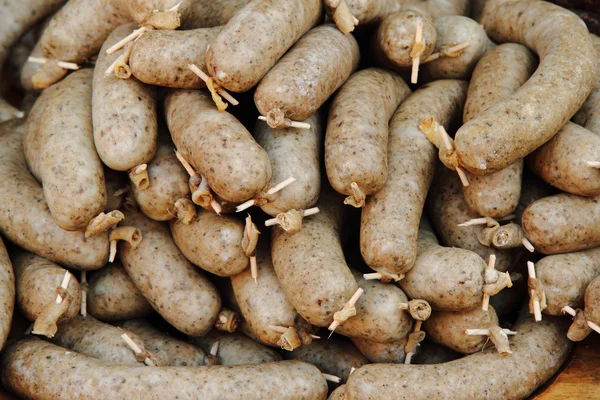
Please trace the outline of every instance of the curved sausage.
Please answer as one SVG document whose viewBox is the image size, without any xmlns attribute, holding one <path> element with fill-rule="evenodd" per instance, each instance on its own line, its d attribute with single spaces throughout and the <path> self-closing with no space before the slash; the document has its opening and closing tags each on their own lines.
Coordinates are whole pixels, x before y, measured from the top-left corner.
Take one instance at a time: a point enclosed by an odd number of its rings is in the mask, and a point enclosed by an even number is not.
<svg viewBox="0 0 600 400">
<path fill-rule="evenodd" d="M 600 73 L 596 72 L 596 80 L 590 94 L 578 112 L 573 118 L 573 122 L 583 126 L 587 129 L 596 134 L 600 134 L 600 112 L 597 111 L 600 109 Z M 594 34 L 590 34 L 596 53 L 596 60 L 600 59 L 600 38 Z"/>
<path fill-rule="evenodd" d="M 235 92 L 244 92 L 256 85 L 284 54 L 302 35 L 319 22 L 322 15 L 321 0 L 257 0 L 249 3 L 240 10 L 234 16 L 211 44 L 206 56 L 206 65 L 209 73 L 219 85 Z"/>
<path fill-rule="evenodd" d="M 182 400 L 202 399 L 215 400 L 225 397 L 232 400 L 255 400 L 269 398 L 284 400 L 325 400 L 327 395 L 327 385 L 319 370 L 310 364 L 294 361 L 233 367 L 219 366 L 208 366 L 188 368 L 176 367 L 145 367 L 121 366 L 87 357 L 46 342 L 34 338 L 23 340 L 13 345 L 2 354 L 2 384 L 13 392 L 25 397 L 47 400 L 59 398 L 69 399 L 94 398 L 100 393 L 112 399 L 123 399 L 140 398 L 155 400 L 176 397 Z M 46 382 L 42 387 L 38 382 Z"/>
<path fill-rule="evenodd" d="M 596 72 L 596 56 L 592 42 L 585 25 L 576 15 L 562 8 L 543 1 L 522 0 L 506 2 L 501 0 L 489 0 L 484 10 L 483 23 L 490 38 L 496 42 L 517 42 L 525 45 L 537 53 L 541 63 L 531 78 L 509 98 L 498 103 L 461 127 L 456 134 L 455 145 L 459 164 L 474 174 L 488 174 L 504 168 L 533 151 L 551 138 L 578 110 L 592 89 Z"/>
<path fill-rule="evenodd" d="M 383 187 L 387 179 L 388 173 L 387 164 L 389 121 L 400 103 L 411 94 L 411 90 L 398 74 L 381 69 L 369 68 L 353 74 L 337 93 L 329 109 L 329 115 L 325 140 L 325 163 L 329 182 L 336 191 L 350 196 L 345 202 L 359 207 L 364 205 L 364 196 L 373 194 Z"/>
<path fill-rule="evenodd" d="M 274 199 L 261 206 L 262 210 L 272 216 L 294 209 L 305 209 L 314 205 L 318 199 L 321 188 L 321 172 L 320 172 L 322 144 L 324 133 L 324 112 L 319 111 L 303 122 L 310 123 L 311 128 L 307 130 L 296 128 L 274 129 L 269 127 L 266 122 L 258 121 L 254 130 L 254 136 L 259 145 L 263 147 L 271 161 L 272 170 L 271 185 L 275 185 L 293 176 L 296 180 L 293 184 L 282 189 Z"/>
<path fill-rule="evenodd" d="M 519 333 L 510 339 L 512 354 L 508 356 L 502 356 L 494 349 L 489 348 L 484 352 L 479 352 L 457 360 L 435 365 L 419 366 L 396 364 L 376 364 L 364 366 L 355 371 L 349 378 L 346 387 L 348 400 L 375 398 L 396 399 L 406 398 L 417 399 L 448 398 L 465 398 L 497 400 L 511 398 L 525 398 L 554 374 L 566 359 L 571 349 L 571 344 L 566 337 L 564 324 L 557 320 L 546 319 L 535 323 L 533 319 L 523 312 L 513 329 Z M 444 382 L 440 385 L 440 377 L 444 377 Z"/>
<path fill-rule="evenodd" d="M 114 170 L 125 171 L 150 161 L 156 151 L 157 131 L 156 91 L 154 87 L 145 84 L 134 78 L 126 79 L 119 79 L 113 73 L 105 77 L 105 71 L 116 59 L 122 55 L 123 49 L 107 56 L 106 50 L 126 36 L 134 29 L 135 25 L 130 23 L 119 26 L 106 39 L 97 58 L 93 76 L 93 85 L 92 108 L 94 142 L 99 156 L 104 164 Z"/>
<path fill-rule="evenodd" d="M 0 232 L 13 242 L 25 249 L 64 265 L 85 270 L 97 269 L 106 264 L 109 254 L 108 234 L 105 233 L 86 238 L 83 231 L 63 231 L 54 221 L 48 209 L 42 188 L 30 173 L 26 164 L 23 148 L 23 125 L 18 121 L 14 123 L 8 122 L 0 125 Z"/>
<path fill-rule="evenodd" d="M 537 64 L 535 57 L 526 47 L 512 43 L 506 43 L 498 46 L 486 52 L 477 64 L 473 72 L 464 108 L 463 121 L 465 123 L 511 95 L 530 78 Z M 521 189 L 523 161 L 520 159 L 505 168 L 495 173 L 481 176 L 465 172 L 470 185 L 463 187 L 463 193 L 469 208 L 483 216 L 488 216 L 494 218 L 502 217 L 513 213 L 517 206 Z"/>
<path fill-rule="evenodd" d="M 389 175 L 384 187 L 368 199 L 361 216 L 360 246 L 362 255 L 369 267 L 383 273 L 404 274 L 413 266 L 417 253 L 417 232 L 427 192 L 434 173 L 436 154 L 436 149 L 419 129 L 420 121 L 431 116 L 446 128 L 460 111 L 466 94 L 467 84 L 461 81 L 442 80 L 425 85 L 406 99 L 396 111 L 389 124 L 388 163 Z"/>
<path fill-rule="evenodd" d="M 100 320 L 109 322 L 149 316 L 155 311 L 127 274 L 120 262 L 115 262 L 105 266 L 99 270 L 94 272 L 89 275 L 89 289 L 87 292 L 87 312 Z"/>
<path fill-rule="evenodd" d="M 295 120 L 305 120 L 320 108 L 325 102 L 347 79 L 358 66 L 360 56 L 358 44 L 352 35 L 345 36 L 333 25 L 321 25 L 311 30 L 296 43 L 271 69 L 264 77 L 256 89 L 254 99 L 257 108 L 261 114 L 265 115 L 270 126 L 279 127 L 281 116 Z"/>
<path fill-rule="evenodd" d="M 327 326 L 333 322 L 335 312 L 340 311 L 358 288 L 356 281 L 346 263 L 343 252 L 340 235 L 345 214 L 340 198 L 327 187 L 322 193 L 318 203 L 319 213 L 303 221 L 302 230 L 290 234 L 277 226 L 272 229 L 272 259 L 275 271 L 288 298 L 300 315 L 310 323 L 317 326 Z"/>
<path fill-rule="evenodd" d="M 158 313 L 177 329 L 189 335 L 196 336 L 205 334 L 213 325 L 221 306 L 220 297 L 214 285 L 183 256 L 173 241 L 167 225 L 151 220 L 137 211 L 128 210 L 122 225 L 136 227 L 141 231 L 143 240 L 135 249 L 126 241 L 119 244 L 118 255 L 125 269 L 134 283 Z"/>
<path fill-rule="evenodd" d="M 251 198 L 263 190 L 270 182 L 272 171 L 267 153 L 256 143 L 251 135 L 237 119 L 227 112 L 219 112 L 210 97 L 198 91 L 174 90 L 165 98 L 165 111 L 167 123 L 174 143 L 185 158 L 208 182 L 210 187 L 222 198 L 231 202 L 241 202 Z"/>
<path fill-rule="evenodd" d="M 0 315 L 4 316 L 0 320 L 0 351 L 5 343 L 11 328 L 12 319 L 14 310 L 15 296 L 15 278 L 12 265 L 2 239 L 0 237 Z"/>
</svg>

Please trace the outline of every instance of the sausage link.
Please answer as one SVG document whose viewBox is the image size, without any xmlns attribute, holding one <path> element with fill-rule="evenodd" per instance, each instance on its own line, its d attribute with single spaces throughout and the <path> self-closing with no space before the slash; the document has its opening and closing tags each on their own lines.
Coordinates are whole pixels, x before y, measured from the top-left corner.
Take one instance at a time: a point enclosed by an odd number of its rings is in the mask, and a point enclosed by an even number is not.
<svg viewBox="0 0 600 400">
<path fill-rule="evenodd" d="M 3 315 L 0 319 L 0 351 L 3 347 L 10 331 L 13 316 L 15 299 L 15 277 L 12 264 L 2 240 L 0 237 L 0 315 Z"/>
<path fill-rule="evenodd" d="M 580 109 L 574 117 L 573 122 L 583 126 L 587 129 L 596 134 L 600 134 L 600 109 L 600 73 L 596 72 L 596 79 L 592 91 Z M 600 58 L 600 38 L 594 34 L 590 34 L 595 50 L 597 63 Z"/>
<path fill-rule="evenodd" d="M 213 330 L 204 336 L 191 338 L 192 343 L 202 348 L 208 354 L 211 350 L 217 341 L 219 344 L 217 355 L 218 364 L 226 366 L 259 364 L 264 363 L 269 363 L 281 360 L 281 355 L 274 350 L 259 343 L 240 333 L 226 333 Z"/>
<path fill-rule="evenodd" d="M 544 1 L 522 0 L 506 2 L 501 0 L 489 0 L 484 10 L 483 23 L 490 38 L 496 42 L 514 42 L 524 44 L 539 55 L 540 65 L 530 79 L 512 95 L 465 124 L 457 131 L 455 145 L 459 163 L 474 174 L 488 174 L 504 168 L 530 153 L 547 141 L 570 119 L 581 106 L 590 92 L 594 83 L 596 71 L 596 56 L 591 38 L 583 22 L 572 12 Z"/>
<path fill-rule="evenodd" d="M 227 24 L 230 19 L 241 9 L 248 4 L 251 0 L 221 0 L 217 2 L 213 0 L 195 0 L 190 4 L 185 21 L 183 21 L 181 29 L 186 30 L 215 27 Z"/>
<path fill-rule="evenodd" d="M 389 343 L 381 343 L 365 339 L 357 338 L 352 338 L 352 341 L 361 353 L 370 361 L 374 363 L 400 363 L 404 362 L 406 355 L 405 349 L 407 341 L 407 337 L 406 337 L 398 341 Z"/>
</svg>

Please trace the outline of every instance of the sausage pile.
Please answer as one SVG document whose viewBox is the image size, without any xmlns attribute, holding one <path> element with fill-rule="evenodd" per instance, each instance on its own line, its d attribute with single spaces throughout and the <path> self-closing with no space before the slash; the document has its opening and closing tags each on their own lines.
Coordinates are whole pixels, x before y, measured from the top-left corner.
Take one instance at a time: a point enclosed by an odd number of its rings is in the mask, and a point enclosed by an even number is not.
<svg viewBox="0 0 600 400">
<path fill-rule="evenodd" d="M 254 400 L 499 399 L 525 399 L 559 370 L 574 342 L 600 331 L 600 61 L 600 41 L 576 14 L 552 3 L 537 0 L 7 0 L 0 16 L 0 94 L 0 191 L 0 374 L 3 389 L 23 399 L 235 399 Z"/>
</svg>

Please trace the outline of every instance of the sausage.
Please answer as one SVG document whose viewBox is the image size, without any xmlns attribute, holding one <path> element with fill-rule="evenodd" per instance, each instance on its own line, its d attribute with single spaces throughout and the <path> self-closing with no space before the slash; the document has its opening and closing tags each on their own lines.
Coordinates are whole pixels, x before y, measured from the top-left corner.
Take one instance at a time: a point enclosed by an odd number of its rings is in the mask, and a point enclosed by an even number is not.
<svg viewBox="0 0 600 400">
<path fill-rule="evenodd" d="M 220 216 L 215 213 L 199 210 L 193 220 L 188 224 L 178 221 L 172 221 L 170 226 L 173 240 L 183 255 L 195 265 L 213 274 L 224 277 L 236 275 L 246 269 L 249 264 L 249 258 L 244 252 L 242 245 L 242 240 L 244 236 L 244 223 L 233 216 Z"/>
<path fill-rule="evenodd" d="M 455 351 L 466 354 L 471 354 L 480 351 L 488 341 L 488 337 L 483 335 L 467 335 L 464 330 L 471 329 L 486 329 L 491 326 L 498 326 L 499 322 L 498 317 L 493 307 L 489 307 L 487 311 L 483 311 L 480 307 L 465 311 L 443 312 L 441 311 L 433 313 L 423 324 L 423 329 L 427 334 L 428 338 Z"/>
<path fill-rule="evenodd" d="M 127 241 L 119 244 L 118 255 L 125 269 L 134 283 L 157 312 L 168 322 L 183 333 L 194 336 L 206 334 L 213 325 L 221 306 L 220 297 L 214 285 L 183 256 L 175 244 L 166 225 L 149 219 L 137 211 L 127 210 L 122 225 L 136 227 L 141 231 L 143 239 L 135 249 Z"/>
<path fill-rule="evenodd" d="M 205 354 L 200 348 L 188 343 L 170 336 L 153 327 L 148 321 L 141 319 L 136 319 L 120 323 L 119 326 L 124 329 L 137 335 L 144 344 L 146 349 L 149 350 L 159 366 L 192 366 L 211 365 L 210 361 Z"/>
<path fill-rule="evenodd" d="M 208 354 L 215 343 L 219 343 L 218 347 L 217 358 L 219 364 L 225 366 L 242 365 L 246 365 L 275 362 L 281 360 L 281 356 L 276 351 L 257 342 L 240 333 L 225 333 L 212 330 L 209 334 L 204 336 L 191 338 L 192 343 L 202 348 Z"/>
<path fill-rule="evenodd" d="M 270 126 L 277 128 L 281 122 L 281 117 L 297 120 L 305 120 L 320 108 L 325 102 L 347 79 L 358 66 L 360 56 L 358 44 L 352 35 L 345 36 L 333 25 L 322 25 L 311 30 L 296 43 L 289 51 L 264 77 L 256 89 L 254 99 L 257 108 L 261 114 L 265 115 Z"/>
<path fill-rule="evenodd" d="M 426 81 L 431 81 L 439 79 L 469 79 L 475 66 L 487 49 L 489 41 L 485 31 L 481 25 L 467 17 L 458 15 L 450 15 L 437 18 L 433 22 L 437 33 L 437 37 L 435 45 L 435 52 L 442 52 L 455 45 L 469 42 L 469 46 L 463 50 L 458 57 L 442 57 L 424 64 L 422 67 L 423 72 L 423 76 Z"/>
<path fill-rule="evenodd" d="M 190 2 L 182 2 L 178 9 L 174 11 L 167 11 L 179 2 L 175 0 L 74 0 L 69 2 L 56 13 L 50 20 L 39 41 L 44 56 L 61 61 L 73 62 L 78 64 L 86 62 L 98 53 L 104 41 L 114 29 L 127 22 L 134 21 L 145 26 L 149 25 L 158 29 L 176 29 L 180 25 L 182 17 L 186 15 Z M 56 75 L 48 74 L 48 85 L 58 81 L 62 72 L 50 63 L 46 63 L 39 71 L 43 73 L 47 66 L 53 68 Z M 154 9 L 162 12 L 154 13 Z"/>
<path fill-rule="evenodd" d="M 352 341 L 361 353 L 370 361 L 374 363 L 403 363 L 406 356 L 405 346 L 406 348 L 407 339 L 406 337 L 398 341 L 389 343 L 381 343 L 365 339 L 357 338 L 352 338 Z"/>
<path fill-rule="evenodd" d="M 3 23 L 0 27 L 0 67 L 4 64 L 13 46 L 29 29 L 46 16 L 61 6 L 64 0 L 32 0 L 20 1 L 10 0 L 3 3 Z M 22 117 L 22 113 L 0 97 L 0 123 L 15 118 Z"/>
<path fill-rule="evenodd" d="M 249 400 L 271 398 L 286 400 L 325 400 L 327 395 L 327 384 L 317 368 L 304 362 L 290 361 L 252 366 L 227 367 L 223 366 L 197 367 L 171 367 L 121 366 L 87 357 L 46 342 L 31 337 L 12 345 L 2 356 L 2 382 L 9 390 L 22 396 L 44 400 L 60 398 L 69 399 L 96 398 L 101 393 L 112 399 L 142 398 L 152 400 L 176 397 L 182 400 L 195 399 L 216 400 L 225 397 L 232 400 L 244 399 Z"/>
<path fill-rule="evenodd" d="M 597 277 L 590 282 L 585 291 L 584 302 L 585 310 L 577 309 L 574 314 L 570 312 L 573 317 L 573 321 L 566 336 L 571 340 L 575 342 L 584 340 L 592 331 L 592 325 L 590 323 L 597 325 L 600 320 L 600 278 Z"/>
<path fill-rule="evenodd" d="M 48 95 L 38 98 L 32 114 L 37 106 L 43 109 L 39 117 L 43 123 L 25 125 L 24 143 L 25 157 L 32 172 L 41 182 L 44 189 L 44 195 L 51 213 L 57 225 L 63 229 L 71 231 L 85 229 L 90 220 L 103 211 L 107 198 L 103 167 L 94 145 L 92 126 L 92 70 L 84 69 L 75 72 L 61 82 L 47 91 Z"/>
<path fill-rule="evenodd" d="M 72 275 L 64 292 L 56 292 L 61 286 L 67 270 L 52 262 L 29 252 L 19 251 L 12 254 L 16 286 L 17 301 L 22 312 L 29 321 L 35 322 L 33 332 L 51 337 L 56 333 L 57 323 L 68 321 L 79 313 L 81 304 L 81 289 L 78 281 Z M 56 304 L 57 293 L 62 293 L 63 304 Z"/>
<path fill-rule="evenodd" d="M 512 95 L 471 120 L 461 127 L 455 135 L 455 148 L 459 164 L 474 174 L 488 174 L 504 168 L 533 151 L 551 138 L 579 109 L 592 89 L 596 72 L 596 56 L 592 42 L 585 25 L 575 14 L 547 2 L 524 0 L 505 2 L 501 0 L 489 0 L 484 10 L 483 23 L 490 38 L 496 42 L 515 42 L 525 45 L 537 53 L 540 59 L 540 64 L 533 76 Z"/>
<path fill-rule="evenodd" d="M 175 204 L 178 199 L 189 197 L 190 191 L 188 184 L 189 176 L 177 158 L 173 150 L 174 146 L 169 137 L 166 131 L 159 136 L 157 150 L 152 159 L 148 164 L 147 170 L 148 176 L 148 186 L 145 190 L 134 184 L 130 185 L 133 196 L 143 213 L 150 218 L 157 221 L 166 221 L 172 219 L 176 216 L 176 211 Z"/>
<path fill-rule="evenodd" d="M 127 274 L 118 260 L 113 263 L 107 265 L 101 269 L 89 275 L 89 289 L 87 292 L 87 311 L 97 319 L 108 322 L 143 317 L 153 314 L 154 310 Z"/>
<path fill-rule="evenodd" d="M 195 91 L 175 90 L 169 93 L 165 100 L 165 108 L 166 120 L 174 142 L 177 148 L 192 166 L 207 180 L 209 185 L 220 197 L 231 202 L 241 202 L 251 198 L 263 190 L 270 182 L 272 171 L 267 153 L 256 143 L 251 135 L 237 119 L 227 112 L 219 112 L 210 97 L 203 93 Z"/>
<path fill-rule="evenodd" d="M 532 74 L 537 64 L 535 57 L 526 47 L 517 44 L 507 43 L 498 46 L 485 53 L 474 69 L 468 92 L 463 115 L 463 122 L 465 123 L 484 112 L 497 103 L 507 98 L 526 82 Z M 488 216 L 494 218 L 503 217 L 514 212 L 518 204 L 521 187 L 523 160 L 519 159 L 500 171 L 486 175 L 475 175 L 465 171 L 470 185 L 463 187 L 463 193 L 469 208 L 482 216 Z"/>
<path fill-rule="evenodd" d="M 300 360 L 310 363 L 315 366 L 324 373 L 330 374 L 341 378 L 343 381 L 347 380 L 352 368 L 358 368 L 363 365 L 370 363 L 350 341 L 343 340 L 339 338 L 329 338 L 329 339 L 314 340 L 311 344 L 298 348 L 293 351 L 284 353 L 284 358 L 294 360 Z"/>
<path fill-rule="evenodd" d="M 272 259 L 276 274 L 289 300 L 301 316 L 310 323 L 320 327 L 330 325 L 334 319 L 334 313 L 341 310 L 344 305 L 358 289 L 356 281 L 346 263 L 343 253 L 340 234 L 345 215 L 345 211 L 339 197 L 328 188 L 324 188 L 317 205 L 321 212 L 304 220 L 302 229 L 294 233 L 288 233 L 278 226 L 273 228 L 271 245 Z"/>
<path fill-rule="evenodd" d="M 150 161 L 156 151 L 157 132 L 156 89 L 133 78 L 127 79 L 119 79 L 113 73 L 105 77 L 105 71 L 116 59 L 122 55 L 123 49 L 107 56 L 106 50 L 126 36 L 135 28 L 135 24 L 130 23 L 119 26 L 108 36 L 101 49 L 94 69 L 93 80 L 92 112 L 94 141 L 99 157 L 109 168 L 120 171 L 125 171 Z"/>
<path fill-rule="evenodd" d="M 589 166 L 587 162 L 600 160 L 600 152 L 598 148 L 600 144 L 600 136 L 578 125 L 567 122 L 552 139 L 532 153 L 528 158 L 529 165 L 534 172 L 548 183 L 566 192 L 583 196 L 593 196 L 600 195 L 599 173 L 597 168 Z"/>
<path fill-rule="evenodd" d="M 415 47 L 414 44 L 417 26 L 420 23 L 422 27 L 422 37 L 423 49 L 419 58 L 422 63 L 435 49 L 437 34 L 435 27 L 429 13 L 424 13 L 419 10 L 408 9 L 404 8 L 387 16 L 378 27 L 376 35 L 373 41 L 376 52 L 385 57 L 385 62 L 389 62 L 395 67 L 409 67 L 413 64 L 411 53 Z"/>
<path fill-rule="evenodd" d="M 429 16 L 433 20 L 443 16 L 458 15 L 467 16 L 470 8 L 470 2 L 467 0 L 428 0 L 424 1 L 418 0 L 410 0 L 407 4 L 403 5 L 403 9 L 418 11 Z"/>
<path fill-rule="evenodd" d="M 206 66 L 210 74 L 219 85 L 235 92 L 244 92 L 256 85 L 294 43 L 306 32 L 320 21 L 322 14 L 321 0 L 257 0 L 249 3 L 236 13 L 229 21 L 225 27 L 212 42 L 206 54 Z"/>
<path fill-rule="evenodd" d="M 385 343 L 395 342 L 406 337 L 413 327 L 413 320 L 409 313 L 400 307 L 408 302 L 408 299 L 401 289 L 391 283 L 383 283 L 377 280 L 365 280 L 360 272 L 352 271 L 357 283 L 365 292 L 358 300 L 356 304 L 356 315 L 348 319 L 336 329 L 336 333 L 355 338 L 360 338 Z"/>
<path fill-rule="evenodd" d="M 387 164 L 388 124 L 399 104 L 410 95 L 411 90 L 398 74 L 381 69 L 369 68 L 353 74 L 337 93 L 330 108 L 325 141 L 325 163 L 329 182 L 336 191 L 350 196 L 344 201 L 354 206 L 364 206 L 364 196 L 373 194 L 380 190 L 386 182 L 388 174 Z"/>
<path fill-rule="evenodd" d="M 417 259 L 413 267 L 399 283 L 404 292 L 411 298 L 423 299 L 429 302 L 432 308 L 437 311 L 453 311 L 468 310 L 479 306 L 483 299 L 483 274 L 487 264 L 476 253 L 460 248 L 452 248 L 440 246 L 427 220 L 423 219 L 419 228 L 418 249 Z"/>
<path fill-rule="evenodd" d="M 0 239 L 0 315 L 4 316 L 0 320 L 0 350 L 2 349 L 10 332 L 14 309 L 15 297 L 15 278 L 11 261 L 1 238 Z"/>
<path fill-rule="evenodd" d="M 50 213 L 41 187 L 27 169 L 23 148 L 23 125 L 18 121 L 14 123 L 5 123 L 0 126 L 0 201 L 0 232 L 7 238 L 23 248 L 61 264 L 85 270 L 97 269 L 106 264 L 109 254 L 108 233 L 101 234 L 86 238 L 83 231 L 65 232 L 55 223 Z"/>
<path fill-rule="evenodd" d="M 453 118 L 459 114 L 466 94 L 467 84 L 461 81 L 442 80 L 425 85 L 410 96 L 398 108 L 389 124 L 388 162 L 389 176 L 383 188 L 368 199 L 361 215 L 360 242 L 361 254 L 369 267 L 382 273 L 404 274 L 413 266 L 417 252 L 417 232 L 428 189 L 434 173 L 436 154 L 436 149 L 419 129 L 420 121 L 432 115 L 436 121 L 447 128 Z"/>
<path fill-rule="evenodd" d="M 351 375 L 346 385 L 348 400 L 365 399 L 409 399 L 455 398 L 490 399 L 525 398 L 554 374 L 566 359 L 572 346 L 565 336 L 564 323 L 557 320 L 545 319 L 538 323 L 523 312 L 514 328 L 519 333 L 510 339 L 513 354 L 509 356 L 502 356 L 494 349 L 488 349 L 457 360 L 439 364 L 423 366 L 376 364 L 361 367 Z M 440 377 L 444 377 L 444 384 L 440 386 Z"/>
<path fill-rule="evenodd" d="M 536 250 L 544 254 L 554 254 L 571 252 L 595 247 L 600 245 L 600 231 L 598 227 L 600 223 L 600 207 L 597 197 L 583 197 L 570 194 L 561 193 L 538 200 L 529 205 L 525 210 L 522 217 L 522 226 L 525 234 Z"/>
<path fill-rule="evenodd" d="M 321 188 L 321 175 L 320 171 L 321 159 L 321 150 L 324 133 L 324 112 L 319 111 L 303 122 L 310 123 L 311 128 L 307 130 L 295 128 L 275 129 L 269 127 L 266 122 L 258 121 L 254 130 L 254 137 L 267 153 L 271 161 L 272 170 L 271 185 L 275 185 L 290 177 L 297 179 L 293 184 L 282 189 L 274 199 L 261 206 L 262 210 L 272 216 L 294 209 L 305 209 L 314 205 L 318 199 Z"/>
<path fill-rule="evenodd" d="M 143 353 L 147 353 L 144 343 L 141 338 L 131 332 L 97 320 L 91 316 L 76 316 L 61 324 L 58 332 L 52 340 L 53 343 L 64 348 L 101 360 L 117 364 L 134 365 L 142 365 L 143 359 L 139 361 L 134 352 L 120 336 L 125 333 L 139 346 Z"/>
<path fill-rule="evenodd" d="M 296 347 L 303 343 L 307 335 L 314 331 L 310 325 L 306 323 L 296 311 L 288 299 L 275 273 L 271 259 L 270 248 L 266 245 L 260 244 L 257 249 L 258 280 L 254 281 L 249 268 L 231 278 L 231 283 L 236 302 L 252 336 L 262 343 L 272 346 L 280 346 L 287 350 L 292 347 Z M 289 343 L 286 337 L 280 332 L 272 330 L 269 326 L 292 327 L 297 330 L 298 337 L 292 339 L 301 339 L 301 343 Z"/>
<path fill-rule="evenodd" d="M 468 221 L 479 217 L 480 215 L 469 208 L 462 191 L 463 187 L 456 173 L 445 168 L 440 168 L 436 176 L 426 203 L 428 214 L 442 244 L 449 247 L 457 247 L 474 252 L 487 261 L 492 255 L 496 257 L 495 268 L 499 271 L 508 271 L 514 264 L 516 256 L 515 252 L 510 249 L 498 249 L 482 244 L 479 239 L 484 229 L 482 226 L 457 226 Z M 524 190 L 527 185 L 523 185 Z"/>
<path fill-rule="evenodd" d="M 600 73 L 596 72 L 596 79 L 592 91 L 578 112 L 573 116 L 573 122 L 584 127 L 595 134 L 600 134 L 600 113 L 597 111 L 600 107 Z M 594 34 L 590 34 L 596 53 L 596 60 L 600 59 L 600 38 Z"/>
<path fill-rule="evenodd" d="M 600 275 L 600 247 L 588 250 L 569 253 L 546 256 L 540 260 L 535 264 L 536 276 L 544 290 L 547 306 L 542 312 L 549 315 L 562 315 L 562 308 L 568 306 L 575 308 L 582 308 L 584 304 L 584 296 L 586 288 L 594 278 Z"/>
<path fill-rule="evenodd" d="M 358 20 L 358 24 L 362 25 L 382 19 L 387 15 L 399 9 L 405 3 L 409 2 L 405 0 L 369 0 L 365 1 L 361 0 L 346 0 L 347 5 L 353 16 Z M 333 14 L 339 3 L 334 0 L 324 0 L 323 4 L 326 10 L 329 14 Z"/>
<path fill-rule="evenodd" d="M 201 28 L 206 28 L 224 25 L 241 9 L 251 1 L 249 0 L 221 0 L 218 2 L 211 0 L 195 0 L 189 7 L 185 21 L 183 21 L 181 29 L 187 30 Z"/>
<path fill-rule="evenodd" d="M 327 399 L 328 400 L 345 400 L 345 395 L 346 397 L 345 390 L 345 385 L 340 385 L 332 392 L 331 393 Z"/>
<path fill-rule="evenodd" d="M 206 73 L 205 61 L 206 49 L 223 28 L 219 26 L 209 28 L 202 28 L 185 31 L 177 31 L 161 30 L 145 32 L 133 45 L 129 60 L 132 74 L 138 79 L 147 84 L 174 88 L 193 89 L 206 87 L 205 82 L 188 68 L 188 64 L 194 64 Z"/>
</svg>

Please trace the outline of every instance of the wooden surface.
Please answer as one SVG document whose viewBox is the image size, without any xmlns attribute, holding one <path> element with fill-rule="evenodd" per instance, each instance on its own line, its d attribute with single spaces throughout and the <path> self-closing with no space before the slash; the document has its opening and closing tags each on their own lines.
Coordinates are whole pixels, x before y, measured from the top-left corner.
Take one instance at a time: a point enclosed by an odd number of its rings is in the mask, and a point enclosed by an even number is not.
<svg viewBox="0 0 600 400">
<path fill-rule="evenodd" d="M 593 332 L 585 340 L 575 345 L 574 350 L 569 358 L 559 373 L 547 384 L 530 397 L 531 400 L 563 400 L 572 399 L 583 400 L 600 399 L 600 335 Z"/>
</svg>

